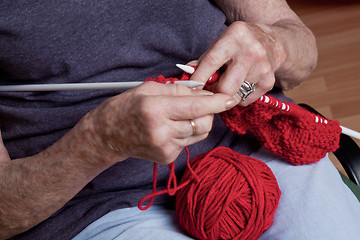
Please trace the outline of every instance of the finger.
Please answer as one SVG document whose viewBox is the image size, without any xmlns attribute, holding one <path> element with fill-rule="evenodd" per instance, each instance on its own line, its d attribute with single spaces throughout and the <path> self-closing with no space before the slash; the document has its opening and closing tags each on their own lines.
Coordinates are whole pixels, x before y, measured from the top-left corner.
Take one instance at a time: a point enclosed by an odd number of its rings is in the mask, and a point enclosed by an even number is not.
<svg viewBox="0 0 360 240">
<path fill-rule="evenodd" d="M 204 93 L 202 93 L 198 91 L 194 91 L 190 88 L 182 85 L 180 84 L 165 84 L 159 83 L 152 81 L 148 81 L 133 89 L 131 90 L 134 91 L 138 91 L 145 95 L 156 96 L 160 95 L 177 96 L 196 95 Z"/>
<path fill-rule="evenodd" d="M 208 115 L 195 119 L 191 119 L 193 123 L 193 126 L 190 120 L 188 120 L 174 121 L 173 126 L 173 127 L 176 132 L 174 135 L 175 138 L 179 138 L 180 139 L 189 137 L 193 135 L 202 135 L 207 133 L 211 131 L 213 119 L 213 115 Z"/>
<path fill-rule="evenodd" d="M 235 95 L 236 91 L 237 92 L 241 85 L 244 81 L 247 75 L 247 66 L 243 64 L 242 65 L 240 61 L 234 61 L 228 65 L 226 69 L 226 70 L 222 75 L 216 87 L 216 92 L 227 94 L 231 96 Z"/>
<path fill-rule="evenodd" d="M 245 100 L 240 102 L 239 105 L 244 106 L 246 106 L 252 103 L 268 92 L 268 91 L 272 89 L 273 86 L 275 81 L 275 77 L 272 75 L 267 75 L 269 76 L 264 76 L 262 81 L 257 82 L 255 89 L 255 91 L 248 96 Z"/>
<path fill-rule="evenodd" d="M 185 65 L 192 66 L 198 66 L 199 60 L 193 60 L 189 62 Z"/>
<path fill-rule="evenodd" d="M 226 63 L 230 58 L 228 48 L 223 47 L 222 41 L 221 40 L 217 42 L 216 42 L 203 54 L 199 60 L 199 62 L 196 70 L 192 76 L 191 76 L 190 80 L 194 80 L 206 83 L 210 77 Z"/>
<path fill-rule="evenodd" d="M 188 146 L 203 140 L 208 136 L 208 132 L 204 134 L 198 135 L 194 135 L 186 138 L 178 139 L 172 139 L 172 141 L 167 141 L 165 144 L 158 148 L 150 149 L 143 149 L 136 154 L 133 155 L 139 158 L 149 159 L 148 160 L 162 164 L 168 164 L 176 160 L 176 159 L 184 147 Z"/>
<path fill-rule="evenodd" d="M 205 95 L 189 96 L 184 96 L 168 98 L 166 106 L 168 115 L 167 117 L 173 120 L 180 120 L 195 119 L 207 115 L 218 113 L 225 111 L 239 103 L 232 97 L 224 94 L 219 93 L 211 95 L 203 96 Z"/>
<path fill-rule="evenodd" d="M 273 73 L 269 64 L 265 63 L 263 64 L 257 64 L 259 65 L 253 67 L 249 73 L 246 79 L 250 84 L 255 83 L 256 84 L 255 88 L 255 92 L 251 93 L 248 98 L 244 101 L 242 101 L 239 105 L 246 106 L 252 103 L 272 89 L 275 83 L 275 77 Z"/>
<path fill-rule="evenodd" d="M 176 144 L 178 144 L 180 146 L 186 147 L 201 141 L 205 139 L 208 135 L 208 133 L 204 133 L 206 134 L 196 135 L 194 135 L 186 138 L 180 139 L 176 139 Z"/>
<path fill-rule="evenodd" d="M 246 77 L 246 81 L 254 83 L 259 83 L 270 77 L 274 75 L 271 65 L 267 59 L 259 59 L 252 62 L 254 63 L 250 65 L 252 66 L 248 69 L 248 73 Z"/>
</svg>

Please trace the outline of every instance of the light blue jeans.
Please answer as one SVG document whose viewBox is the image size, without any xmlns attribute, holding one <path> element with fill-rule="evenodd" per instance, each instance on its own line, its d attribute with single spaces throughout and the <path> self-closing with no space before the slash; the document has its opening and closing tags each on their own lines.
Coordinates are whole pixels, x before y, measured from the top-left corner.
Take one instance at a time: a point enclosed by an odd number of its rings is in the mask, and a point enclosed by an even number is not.
<svg viewBox="0 0 360 240">
<path fill-rule="evenodd" d="M 291 165 L 264 149 L 252 155 L 252 157 L 262 160 L 271 168 L 277 180 L 282 193 L 278 208 L 275 213 L 273 224 L 265 233 L 259 239 L 308 240 L 360 240 L 360 204 L 353 194 L 342 181 L 338 172 L 327 157 L 314 164 L 298 166 Z M 154 205 L 145 211 L 141 211 L 136 207 L 121 209 L 109 213 L 91 224 L 73 239 L 78 240 L 90 239 L 97 240 L 121 239 L 142 240 L 175 240 L 192 239 L 184 234 L 176 222 L 176 212 L 159 205 Z"/>
</svg>

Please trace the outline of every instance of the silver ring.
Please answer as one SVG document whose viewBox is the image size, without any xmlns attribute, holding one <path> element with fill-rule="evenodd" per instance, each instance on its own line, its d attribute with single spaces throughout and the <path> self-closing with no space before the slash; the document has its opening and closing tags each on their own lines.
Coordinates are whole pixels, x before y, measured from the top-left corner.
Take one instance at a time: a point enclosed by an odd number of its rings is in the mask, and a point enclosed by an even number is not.
<svg viewBox="0 0 360 240">
<path fill-rule="evenodd" d="M 189 119 L 189 121 L 192 127 L 192 136 L 197 134 L 195 122 L 191 119 Z"/>
<path fill-rule="evenodd" d="M 245 101 L 248 96 L 255 91 L 256 84 L 254 83 L 250 84 L 249 82 L 245 81 L 244 81 L 241 86 L 239 90 L 238 89 L 237 93 L 241 98 L 242 101 Z"/>
</svg>

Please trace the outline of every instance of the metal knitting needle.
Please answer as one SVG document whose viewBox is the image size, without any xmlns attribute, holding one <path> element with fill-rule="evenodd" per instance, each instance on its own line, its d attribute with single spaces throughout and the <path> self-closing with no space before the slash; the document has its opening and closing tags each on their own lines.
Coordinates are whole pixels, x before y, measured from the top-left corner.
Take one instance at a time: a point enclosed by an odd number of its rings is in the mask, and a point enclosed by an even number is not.
<svg viewBox="0 0 360 240">
<path fill-rule="evenodd" d="M 53 84 L 39 84 L 17 85 L 0 85 L 0 92 L 19 92 L 40 91 L 58 91 L 81 90 L 98 90 L 121 89 L 128 89 L 136 87 L 144 82 L 139 81 L 137 82 L 113 82 L 91 83 L 75 83 Z M 195 81 L 176 81 L 173 83 L 186 86 L 191 88 L 199 86 L 204 86 L 204 83 Z M 165 84 L 170 84 L 171 82 L 170 80 Z"/>
</svg>

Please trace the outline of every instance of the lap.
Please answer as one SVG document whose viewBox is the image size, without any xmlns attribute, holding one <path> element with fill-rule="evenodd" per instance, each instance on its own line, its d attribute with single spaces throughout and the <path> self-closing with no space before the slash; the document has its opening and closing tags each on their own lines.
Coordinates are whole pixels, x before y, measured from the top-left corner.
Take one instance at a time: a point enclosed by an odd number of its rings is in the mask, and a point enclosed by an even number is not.
<svg viewBox="0 0 360 240">
<path fill-rule="evenodd" d="M 252 157 L 262 159 L 272 170 L 277 179 L 280 188 L 282 192 L 278 208 L 275 213 L 273 224 L 268 230 L 264 232 L 260 239 L 349 239 L 359 239 L 360 235 L 359 225 L 360 219 L 360 204 L 354 195 L 350 190 L 343 182 L 338 172 L 327 156 L 318 162 L 313 164 L 297 166 L 291 165 L 284 161 L 278 160 L 278 157 L 263 149 L 257 153 L 252 155 Z"/>
<path fill-rule="evenodd" d="M 347 239 L 359 239 L 360 233 L 358 226 L 360 219 L 360 204 L 349 189 L 343 183 L 338 172 L 327 157 L 318 162 L 310 165 L 294 166 L 289 164 L 263 149 L 251 156 L 263 160 L 271 169 L 276 177 L 282 193 L 277 211 L 275 212 L 274 221 L 271 227 L 263 233 L 260 239 Z M 74 238 L 76 240 L 91 239 L 95 240 L 99 239 L 160 239 L 170 239 L 174 240 L 191 239 L 183 233 L 176 221 L 176 211 L 159 205 L 153 205 L 147 211 L 142 211 L 135 207 L 116 210 L 107 214 L 90 225 Z"/>
<path fill-rule="evenodd" d="M 186 236 L 176 221 L 176 214 L 174 209 L 169 209 L 160 205 L 152 205 L 150 208 L 144 211 L 139 210 L 137 207 L 133 207 L 115 210 L 107 214 L 91 224 L 73 239 L 76 240 L 93 239 L 91 240 L 116 239 L 118 240 L 127 239 L 137 240 L 156 239 L 160 240 L 165 239 L 178 240 L 193 239 Z"/>
</svg>

